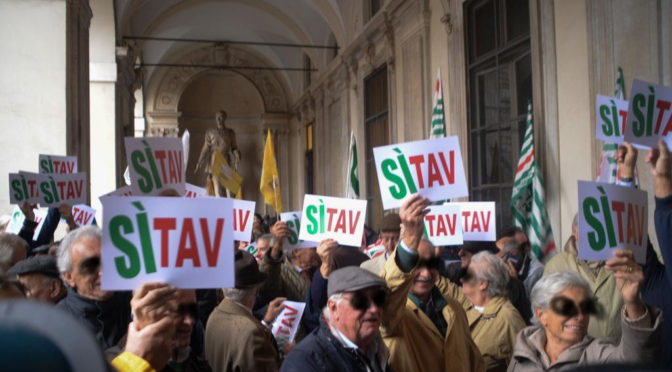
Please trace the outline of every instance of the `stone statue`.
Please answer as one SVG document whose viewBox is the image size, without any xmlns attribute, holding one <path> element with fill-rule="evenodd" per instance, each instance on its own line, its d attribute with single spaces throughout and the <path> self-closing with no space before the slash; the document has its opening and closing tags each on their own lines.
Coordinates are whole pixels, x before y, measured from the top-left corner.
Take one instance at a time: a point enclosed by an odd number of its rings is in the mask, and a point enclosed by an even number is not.
<svg viewBox="0 0 672 372">
<path fill-rule="evenodd" d="M 240 160 L 240 153 L 237 147 L 235 133 L 232 129 L 226 128 L 225 123 L 227 116 L 226 111 L 218 111 L 215 116 L 216 124 L 216 128 L 210 128 L 206 131 L 204 144 L 195 169 L 196 174 L 203 166 L 207 177 L 206 189 L 208 189 L 208 184 L 212 184 L 214 191 L 214 195 L 221 196 L 221 188 L 218 178 L 212 176 L 212 165 L 216 150 L 218 151 L 226 158 L 229 164 L 234 170 L 238 171 Z M 227 188 L 226 193 L 227 197 L 232 197 L 230 192 Z"/>
</svg>

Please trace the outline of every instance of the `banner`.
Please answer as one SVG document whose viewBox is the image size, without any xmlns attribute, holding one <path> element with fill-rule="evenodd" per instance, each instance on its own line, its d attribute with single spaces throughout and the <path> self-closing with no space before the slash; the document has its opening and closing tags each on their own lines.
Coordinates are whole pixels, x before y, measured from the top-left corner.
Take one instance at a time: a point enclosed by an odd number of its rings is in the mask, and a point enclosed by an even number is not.
<svg viewBox="0 0 672 372">
<path fill-rule="evenodd" d="M 179 195 L 183 195 L 185 191 L 185 172 L 183 151 L 181 138 L 140 138 L 126 137 L 125 142 L 127 158 L 133 194 L 139 196 L 156 196 L 162 191 L 168 189 L 175 189 Z"/>
<path fill-rule="evenodd" d="M 454 205 L 434 205 L 429 207 L 429 211 L 424 220 L 426 237 L 436 246 L 455 245 L 459 245 L 463 244 L 463 236 L 461 219 L 459 207 Z"/>
<path fill-rule="evenodd" d="M 280 348 L 282 348 L 284 344 L 293 342 L 301 320 L 305 307 L 305 303 L 284 300 L 283 303 L 283 308 L 280 313 L 275 319 L 271 327 L 273 336 L 274 336 Z"/>
<path fill-rule="evenodd" d="M 39 156 L 39 173 L 62 174 L 72 174 L 78 172 L 77 167 L 78 162 L 76 156 L 61 156 L 41 154 Z"/>
<path fill-rule="evenodd" d="M 648 148 L 652 147 L 657 148 L 657 141 L 661 139 L 665 141 L 668 147 L 672 146 L 672 137 L 669 136 L 672 131 L 672 111 L 670 108 L 672 100 L 672 88 L 661 85 L 649 83 L 634 79 L 631 91 L 631 97 L 628 104 L 628 108 L 627 121 L 625 129 L 625 140 L 634 144 L 638 144 Z"/>
<path fill-rule="evenodd" d="M 453 205 L 459 207 L 462 223 L 463 237 L 464 241 L 497 241 L 496 228 L 496 211 L 495 202 L 454 202 L 452 203 L 444 203 L 444 205 Z"/>
<path fill-rule="evenodd" d="M 417 193 L 426 197 L 431 201 L 443 201 L 447 199 L 468 196 L 466 180 L 457 136 L 443 138 L 404 143 L 379 147 L 373 149 L 383 206 L 387 210 L 400 207 L 404 199 L 412 194 Z"/>
<path fill-rule="evenodd" d="M 596 138 L 607 143 L 615 143 L 620 144 L 624 142 L 625 127 L 628 110 L 628 101 L 601 95 L 596 95 Z"/>
<path fill-rule="evenodd" d="M 304 199 L 299 239 L 306 241 L 319 242 L 325 239 L 330 238 L 335 240 L 342 245 L 360 247 L 362 242 L 363 231 L 366 214 L 366 210 L 367 200 L 362 200 L 312 195 L 306 194 Z"/>
<path fill-rule="evenodd" d="M 78 226 L 88 226 L 92 224 L 96 213 L 96 210 L 84 204 L 80 204 L 76 205 L 73 205 L 71 213 L 75 222 Z"/>
<path fill-rule="evenodd" d="M 295 211 L 291 212 L 283 212 L 280 216 L 280 220 L 286 223 L 286 224 L 290 230 L 290 236 L 286 238 L 283 243 L 283 248 L 294 249 L 309 248 L 313 248 L 317 246 L 316 242 L 308 241 L 304 241 L 299 239 L 300 230 L 302 213 L 301 211 Z"/>
<path fill-rule="evenodd" d="M 142 283 L 158 281 L 165 282 L 180 288 L 221 288 L 234 286 L 234 257 L 231 253 L 233 246 L 233 223 L 231 218 L 233 206 L 231 199 L 218 198 L 133 197 L 108 196 L 100 198 L 103 206 L 102 273 L 101 288 L 105 290 L 130 290 L 138 288 Z"/>
<path fill-rule="evenodd" d="M 627 249 L 633 251 L 636 261 L 643 264 L 646 258 L 648 212 L 647 211 L 647 193 L 638 189 L 594 182 L 578 181 L 579 211 L 579 246 L 578 258 L 588 260 L 607 260 L 613 257 L 611 252 L 616 249 Z"/>
</svg>

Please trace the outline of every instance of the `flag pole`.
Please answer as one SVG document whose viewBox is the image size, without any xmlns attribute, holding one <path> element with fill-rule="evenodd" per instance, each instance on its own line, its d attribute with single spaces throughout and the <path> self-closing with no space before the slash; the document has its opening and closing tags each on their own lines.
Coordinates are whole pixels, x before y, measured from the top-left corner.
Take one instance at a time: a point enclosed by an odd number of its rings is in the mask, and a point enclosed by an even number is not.
<svg viewBox="0 0 672 372">
<path fill-rule="evenodd" d="M 350 170 L 352 159 L 352 139 L 353 133 L 351 130 L 351 135 L 348 148 L 349 157 L 346 172 L 346 193 L 345 197 L 350 199 Z"/>
</svg>

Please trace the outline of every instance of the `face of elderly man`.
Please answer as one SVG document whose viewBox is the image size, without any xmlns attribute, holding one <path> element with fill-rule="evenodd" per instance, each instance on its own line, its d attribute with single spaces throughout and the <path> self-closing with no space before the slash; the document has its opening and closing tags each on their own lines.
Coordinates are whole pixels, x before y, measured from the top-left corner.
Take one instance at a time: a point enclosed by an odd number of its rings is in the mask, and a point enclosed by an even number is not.
<svg viewBox="0 0 672 372">
<path fill-rule="evenodd" d="M 379 238 L 381 239 L 381 243 L 385 248 L 387 252 L 392 253 L 398 242 L 400 237 L 400 231 L 392 230 L 389 231 L 385 230 L 381 232 Z"/>
<path fill-rule="evenodd" d="M 67 283 L 73 288 L 83 297 L 99 301 L 108 299 L 112 296 L 113 292 L 102 291 L 100 287 L 101 279 L 101 239 L 90 236 L 84 236 L 74 241 L 70 248 L 72 267 L 70 272 L 63 272 L 63 276 Z"/>
<path fill-rule="evenodd" d="M 55 303 L 59 298 L 62 284 L 60 279 L 39 273 L 31 273 L 18 276 L 19 282 L 25 287 L 25 293 L 27 298 L 32 298 L 37 300 L 51 303 Z"/>
<path fill-rule="evenodd" d="M 177 299 L 178 305 L 178 309 L 177 313 L 179 318 L 179 322 L 176 331 L 176 347 L 184 347 L 190 344 L 192 331 L 198 315 L 197 309 L 196 295 L 194 290 L 179 290 Z"/>
<path fill-rule="evenodd" d="M 258 263 L 262 261 L 264 256 L 266 255 L 266 253 L 270 247 L 270 239 L 269 239 L 263 238 L 265 239 L 258 239 L 257 242 L 257 253 L 255 254 L 255 258 Z"/>
<path fill-rule="evenodd" d="M 381 293 L 385 291 L 379 287 L 370 287 L 354 292 L 347 292 L 342 294 L 343 298 L 339 303 L 331 299 L 327 303 L 330 313 L 330 322 L 351 341 L 360 347 L 365 348 L 377 337 L 382 319 L 382 308 L 383 304 L 376 304 L 381 298 Z M 365 309 L 359 309 L 356 307 L 365 307 Z"/>
<path fill-rule="evenodd" d="M 429 242 L 422 239 L 418 246 L 419 262 L 417 269 L 415 271 L 417 275 L 414 281 L 410 291 L 415 296 L 424 301 L 429 297 L 438 277 L 438 262 L 436 258 L 434 249 Z"/>
<path fill-rule="evenodd" d="M 587 333 L 587 329 L 590 318 L 590 314 L 581 312 L 579 304 L 589 300 L 589 296 L 582 287 L 572 286 L 556 294 L 553 299 L 563 298 L 563 301 L 572 301 L 577 310 L 578 314 L 571 317 L 564 316 L 556 311 L 551 304 L 548 309 L 543 310 L 538 308 L 534 310 L 540 323 L 545 327 L 548 338 L 556 344 L 571 346 L 581 341 Z"/>
</svg>

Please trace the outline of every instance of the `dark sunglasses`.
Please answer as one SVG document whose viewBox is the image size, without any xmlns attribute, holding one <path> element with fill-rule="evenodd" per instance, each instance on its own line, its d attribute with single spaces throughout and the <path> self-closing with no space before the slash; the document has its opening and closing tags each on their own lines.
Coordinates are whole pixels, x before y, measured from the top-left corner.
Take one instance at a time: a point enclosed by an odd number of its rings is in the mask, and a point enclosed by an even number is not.
<svg viewBox="0 0 672 372">
<path fill-rule="evenodd" d="M 86 259 L 80 263 L 79 267 L 79 271 L 84 275 L 90 275 L 97 274 L 101 264 L 101 260 L 99 256 L 95 256 Z"/>
<path fill-rule="evenodd" d="M 179 304 L 177 308 L 176 313 L 180 315 L 181 316 L 191 316 L 192 318 L 197 319 L 198 317 L 198 305 L 195 303 L 191 303 L 187 304 Z"/>
<path fill-rule="evenodd" d="M 382 308 L 386 302 L 387 293 L 382 289 L 375 292 L 370 296 L 366 295 L 363 291 L 354 292 L 350 298 L 350 304 L 353 309 L 360 311 L 366 311 L 371 305 L 371 303 L 375 304 L 377 307 Z"/>
<path fill-rule="evenodd" d="M 574 301 L 564 296 L 559 296 L 553 298 L 550 302 L 550 307 L 556 314 L 570 318 L 576 316 L 580 313 L 585 315 L 589 314 L 592 315 L 596 315 L 598 311 L 596 303 L 594 299 L 588 299 L 581 302 L 577 305 Z"/>
<path fill-rule="evenodd" d="M 425 267 L 428 269 L 439 269 L 441 262 L 441 258 L 437 257 L 433 257 L 429 259 L 423 259 L 419 260 L 418 265 L 418 267 Z"/>
</svg>

